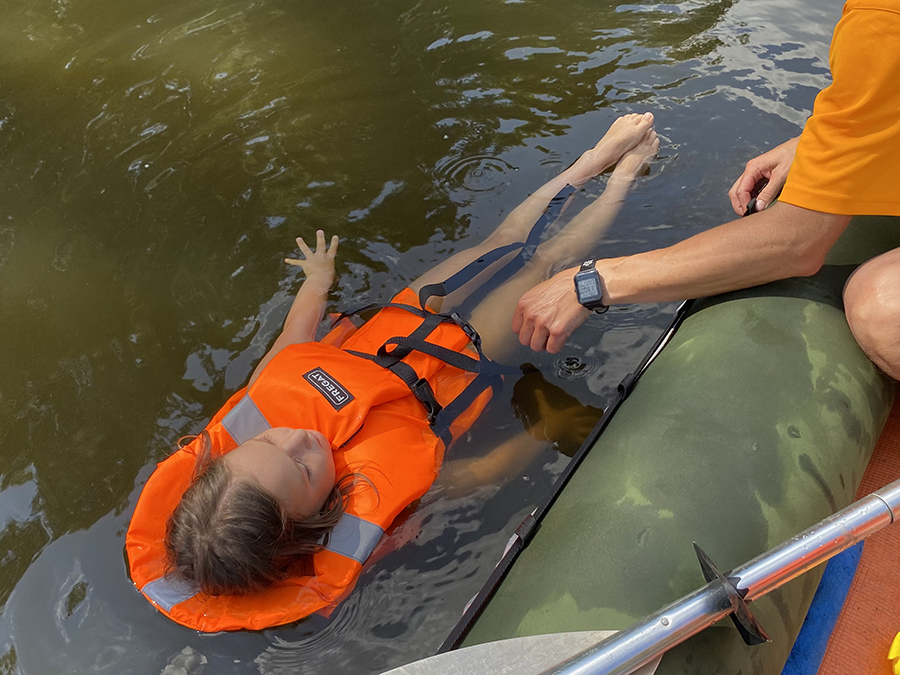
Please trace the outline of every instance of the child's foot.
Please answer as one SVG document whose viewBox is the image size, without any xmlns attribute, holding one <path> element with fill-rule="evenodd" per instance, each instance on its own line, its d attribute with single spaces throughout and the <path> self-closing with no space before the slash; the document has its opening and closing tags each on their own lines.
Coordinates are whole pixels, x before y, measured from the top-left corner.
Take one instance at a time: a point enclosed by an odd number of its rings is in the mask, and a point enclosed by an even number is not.
<svg viewBox="0 0 900 675">
<path fill-rule="evenodd" d="M 659 147 L 659 139 L 656 131 L 651 129 L 633 148 L 624 154 L 617 164 L 611 179 L 619 178 L 632 181 L 646 169 L 649 162 L 657 154 Z"/>
<path fill-rule="evenodd" d="M 618 118 L 595 147 L 583 154 L 570 168 L 571 175 L 568 182 L 574 186 L 578 187 L 619 161 L 622 156 L 633 148 L 645 138 L 652 129 L 654 118 L 651 112 L 641 114 L 629 114 Z"/>
</svg>

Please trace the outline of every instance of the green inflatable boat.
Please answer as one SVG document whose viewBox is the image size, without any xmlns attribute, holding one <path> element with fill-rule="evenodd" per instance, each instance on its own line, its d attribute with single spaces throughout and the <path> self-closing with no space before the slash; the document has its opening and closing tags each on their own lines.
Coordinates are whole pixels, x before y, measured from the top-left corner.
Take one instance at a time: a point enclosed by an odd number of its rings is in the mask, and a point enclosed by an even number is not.
<svg viewBox="0 0 900 675">
<path fill-rule="evenodd" d="M 733 568 L 780 543 L 851 502 L 894 399 L 894 382 L 880 374 L 855 344 L 842 311 L 841 292 L 847 277 L 861 263 L 900 244 L 900 220 L 889 218 L 855 218 L 817 276 L 789 280 L 694 302 L 636 384 L 626 382 L 621 401 L 554 501 L 520 531 L 521 553 L 509 567 L 509 555 L 446 644 L 465 646 L 537 634 L 623 629 L 705 583 L 691 543 L 697 541 L 722 570 Z M 821 575 L 821 567 L 753 603 L 753 612 L 773 641 L 749 648 L 730 622 L 721 622 L 664 654 L 657 674 L 780 673 L 803 621 Z"/>
</svg>

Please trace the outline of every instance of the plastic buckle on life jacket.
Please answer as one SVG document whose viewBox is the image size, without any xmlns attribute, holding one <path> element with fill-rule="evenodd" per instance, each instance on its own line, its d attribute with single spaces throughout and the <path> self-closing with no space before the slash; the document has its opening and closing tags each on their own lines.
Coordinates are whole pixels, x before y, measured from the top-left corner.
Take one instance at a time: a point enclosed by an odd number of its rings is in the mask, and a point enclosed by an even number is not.
<svg viewBox="0 0 900 675">
<path fill-rule="evenodd" d="M 451 312 L 450 317 L 464 332 L 476 348 L 480 350 L 481 344 L 481 337 L 472 325 L 461 317 L 457 312 Z"/>
<path fill-rule="evenodd" d="M 429 426 L 435 423 L 437 416 L 441 411 L 443 407 L 438 402 L 431 386 L 424 378 L 419 378 L 410 388 L 415 396 L 423 406 L 428 416 Z"/>
</svg>

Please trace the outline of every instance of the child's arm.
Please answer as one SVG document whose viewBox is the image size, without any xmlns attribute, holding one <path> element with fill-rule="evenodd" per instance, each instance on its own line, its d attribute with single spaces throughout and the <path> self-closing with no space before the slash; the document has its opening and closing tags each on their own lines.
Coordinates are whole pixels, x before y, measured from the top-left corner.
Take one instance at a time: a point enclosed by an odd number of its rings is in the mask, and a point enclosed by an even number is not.
<svg viewBox="0 0 900 675">
<path fill-rule="evenodd" d="M 503 442 L 485 456 L 452 460 L 445 463 L 437 482 L 444 486 L 445 492 L 454 497 L 462 496 L 486 485 L 501 485 L 514 476 L 520 475 L 537 456 L 541 451 L 549 446 L 548 442 L 537 439 L 527 432 L 522 432 Z"/>
<path fill-rule="evenodd" d="M 310 249 L 301 237 L 296 240 L 305 259 L 286 258 L 285 262 L 302 268 L 306 276 L 296 296 L 285 320 L 282 331 L 271 348 L 258 364 L 251 377 L 248 386 L 253 384 L 262 370 L 275 355 L 288 345 L 313 341 L 318 326 L 323 319 L 327 297 L 334 278 L 334 261 L 339 241 L 337 236 L 332 236 L 330 248 L 326 248 L 324 231 L 318 230 L 316 234 L 317 239 L 315 253 Z"/>
<path fill-rule="evenodd" d="M 562 409 L 555 408 L 550 405 L 543 391 L 538 389 L 534 391 L 537 408 L 537 419 L 533 425 L 528 425 L 528 429 L 505 441 L 483 457 L 469 458 L 447 461 L 438 480 L 454 496 L 460 496 L 486 485 L 501 485 L 511 478 L 520 475 L 550 443 L 580 445 L 590 432 L 598 419 L 595 409 L 579 405 L 569 406 Z"/>
</svg>

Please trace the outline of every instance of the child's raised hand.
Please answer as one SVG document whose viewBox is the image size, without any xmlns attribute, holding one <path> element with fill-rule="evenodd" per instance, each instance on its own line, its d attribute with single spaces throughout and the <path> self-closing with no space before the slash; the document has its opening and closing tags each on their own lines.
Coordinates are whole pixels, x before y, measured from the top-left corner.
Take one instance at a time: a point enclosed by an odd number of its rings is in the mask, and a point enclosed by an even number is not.
<svg viewBox="0 0 900 675">
<path fill-rule="evenodd" d="M 287 264 L 301 267 L 308 278 L 315 276 L 327 278 L 329 286 L 333 278 L 335 265 L 334 261 L 338 247 L 339 239 L 336 235 L 331 238 L 330 247 L 326 248 L 324 230 L 316 230 L 316 249 L 314 253 L 305 242 L 302 237 L 298 237 L 296 241 L 304 258 L 285 258 Z"/>
</svg>

